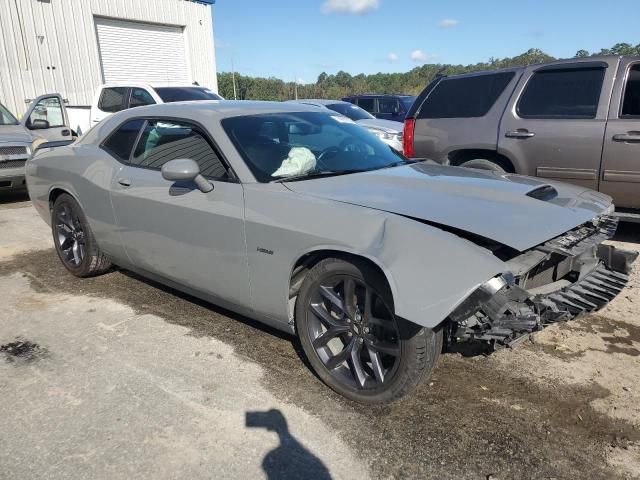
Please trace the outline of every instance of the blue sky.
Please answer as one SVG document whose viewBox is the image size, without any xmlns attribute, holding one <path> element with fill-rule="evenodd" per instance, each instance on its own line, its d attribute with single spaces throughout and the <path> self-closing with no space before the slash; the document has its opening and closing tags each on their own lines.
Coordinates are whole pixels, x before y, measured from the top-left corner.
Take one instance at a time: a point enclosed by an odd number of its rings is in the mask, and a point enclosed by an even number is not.
<svg viewBox="0 0 640 480">
<path fill-rule="evenodd" d="M 493 57 L 513 56 L 532 48 L 539 48 L 556 57 L 572 56 L 578 49 L 597 50 L 619 42 L 640 43 L 637 16 L 637 1 L 567 0 L 510 0 L 460 0 L 456 2 L 418 0 L 217 0 L 213 8 L 214 30 L 218 71 L 230 71 L 232 57 L 237 72 L 254 76 L 273 76 L 288 80 L 298 78 L 305 82 L 314 82 L 320 72 L 334 73 L 342 69 L 350 73 L 403 72 L 423 63 L 475 63 Z"/>
</svg>

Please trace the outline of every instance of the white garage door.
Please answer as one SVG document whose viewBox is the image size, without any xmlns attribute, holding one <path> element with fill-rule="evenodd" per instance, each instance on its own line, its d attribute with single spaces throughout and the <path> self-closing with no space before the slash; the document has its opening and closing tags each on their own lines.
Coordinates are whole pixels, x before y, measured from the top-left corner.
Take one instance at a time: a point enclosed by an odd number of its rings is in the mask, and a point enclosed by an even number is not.
<svg viewBox="0 0 640 480">
<path fill-rule="evenodd" d="M 102 69 L 105 83 L 120 82 L 162 83 L 169 84 L 191 84 L 191 77 L 188 67 L 183 29 L 179 27 L 158 25 L 110 19 L 96 18 L 96 25 L 99 44 Z"/>
</svg>

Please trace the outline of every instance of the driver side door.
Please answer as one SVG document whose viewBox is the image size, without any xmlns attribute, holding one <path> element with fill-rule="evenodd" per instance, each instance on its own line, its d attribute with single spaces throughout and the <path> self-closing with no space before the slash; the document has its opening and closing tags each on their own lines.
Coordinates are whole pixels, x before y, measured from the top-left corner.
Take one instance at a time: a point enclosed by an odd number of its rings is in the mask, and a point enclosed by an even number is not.
<svg viewBox="0 0 640 480">
<path fill-rule="evenodd" d="M 164 119 L 145 119 L 136 144 L 112 185 L 111 196 L 116 222 L 127 257 L 134 267 L 216 298 L 216 303 L 245 306 L 250 304 L 247 258 L 244 234 L 244 203 L 243 188 L 226 165 L 206 132 L 200 127 L 186 120 Z M 202 193 L 193 182 L 171 182 L 162 177 L 161 168 L 166 162 L 181 158 L 190 158 L 198 163 L 201 173 L 215 187 L 210 192 Z"/>
<path fill-rule="evenodd" d="M 33 137 L 42 138 L 48 141 L 63 141 L 72 139 L 67 113 L 61 95 L 57 94 L 47 94 L 36 98 L 30 105 L 27 111 L 20 122 L 24 127 L 31 131 Z"/>
</svg>

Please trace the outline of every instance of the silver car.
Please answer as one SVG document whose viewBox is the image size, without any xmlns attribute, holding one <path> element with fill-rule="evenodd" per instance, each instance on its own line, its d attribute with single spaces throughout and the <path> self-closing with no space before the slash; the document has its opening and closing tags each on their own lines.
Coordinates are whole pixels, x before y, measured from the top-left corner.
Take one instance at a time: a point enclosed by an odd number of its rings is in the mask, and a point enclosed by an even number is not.
<svg viewBox="0 0 640 480">
<path fill-rule="evenodd" d="M 588 189 L 519 176 L 409 161 L 370 133 L 337 115 L 310 106 L 264 102 L 202 102 L 155 105 L 122 111 L 103 121 L 73 145 L 39 151 L 27 164 L 27 184 L 36 210 L 52 227 L 55 248 L 65 268 L 80 278 L 100 274 L 114 264 L 298 336 L 311 366 L 325 383 L 344 396 L 368 404 L 388 402 L 408 393 L 433 369 L 445 342 L 485 342 L 493 346 L 511 345 L 546 325 L 601 308 L 623 289 L 635 254 L 600 243 L 615 232 L 610 198 Z"/>
<path fill-rule="evenodd" d="M 336 100 L 320 99 L 303 99 L 299 100 L 289 100 L 288 102 L 315 106 L 328 109 L 343 115 L 369 130 L 381 140 L 396 150 L 403 151 L 403 134 L 404 124 L 400 122 L 376 118 L 368 112 L 360 107 L 349 102 Z"/>
</svg>

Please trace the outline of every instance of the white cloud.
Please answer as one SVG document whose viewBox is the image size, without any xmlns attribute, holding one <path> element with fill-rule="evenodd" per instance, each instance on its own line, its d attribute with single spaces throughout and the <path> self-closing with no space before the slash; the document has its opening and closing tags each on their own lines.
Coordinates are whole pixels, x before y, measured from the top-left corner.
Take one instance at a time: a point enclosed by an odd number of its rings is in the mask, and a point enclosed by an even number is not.
<svg viewBox="0 0 640 480">
<path fill-rule="evenodd" d="M 365 14 L 371 12 L 379 7 L 379 0 L 326 0 L 322 5 L 321 9 L 324 14 L 336 14 L 359 15 Z"/>
<path fill-rule="evenodd" d="M 426 54 L 420 50 L 419 49 L 415 50 L 411 53 L 411 60 L 415 62 L 419 62 L 422 63 L 426 62 L 428 58 Z"/>
<path fill-rule="evenodd" d="M 459 25 L 459 21 L 455 19 L 446 18 L 441 20 L 437 25 L 441 28 L 453 28 Z"/>
<path fill-rule="evenodd" d="M 296 83 L 302 85 L 306 84 L 305 83 L 304 79 L 303 79 L 300 77 L 299 77 L 296 79 Z"/>
<path fill-rule="evenodd" d="M 399 58 L 397 54 L 392 52 L 387 55 L 387 61 L 391 62 L 392 63 L 398 61 Z"/>
</svg>

